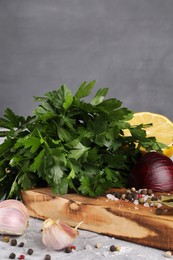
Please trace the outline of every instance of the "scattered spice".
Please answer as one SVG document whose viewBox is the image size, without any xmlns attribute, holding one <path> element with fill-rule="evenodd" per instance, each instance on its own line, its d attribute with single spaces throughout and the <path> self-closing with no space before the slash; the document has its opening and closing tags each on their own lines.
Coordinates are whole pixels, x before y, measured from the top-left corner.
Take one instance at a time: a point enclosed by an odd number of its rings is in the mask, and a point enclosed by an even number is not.
<svg viewBox="0 0 173 260">
<path fill-rule="evenodd" d="M 24 242 L 20 242 L 18 246 L 21 247 L 25 246 L 24 245 Z"/>
<path fill-rule="evenodd" d="M 119 245 L 116 246 L 116 251 L 120 252 L 119 251 L 121 250 L 121 246 Z"/>
<path fill-rule="evenodd" d="M 154 194 L 152 189 L 141 189 L 137 190 L 133 187 L 130 189 L 126 189 L 124 192 L 120 191 L 121 192 L 117 191 L 111 193 L 106 194 L 106 197 L 110 200 L 116 201 L 119 200 L 124 200 L 127 202 L 132 202 L 135 206 L 139 204 L 143 205 L 145 207 L 149 207 L 158 208 L 155 210 L 155 214 L 160 215 L 164 214 L 165 215 L 173 215 L 173 195 L 171 196 L 170 192 L 166 195 L 160 194 L 158 193 Z M 163 210 L 159 209 L 163 206 Z M 134 209 L 140 209 L 136 207 L 135 207 Z M 120 203 L 118 206 L 121 207 Z"/>
<path fill-rule="evenodd" d="M 142 194 L 138 193 L 140 194 L 137 194 L 137 198 L 139 199 L 142 198 Z"/>
<path fill-rule="evenodd" d="M 8 243 L 9 243 L 10 239 L 10 237 L 8 236 L 3 236 L 2 241 Z"/>
<path fill-rule="evenodd" d="M 133 198 L 131 193 L 127 192 L 126 195 L 125 199 L 131 201 Z"/>
<path fill-rule="evenodd" d="M 45 254 L 44 260 L 51 260 L 51 257 L 48 253 L 46 256 Z"/>
<path fill-rule="evenodd" d="M 163 205 L 162 204 L 158 202 L 160 201 L 162 196 L 158 194 L 157 196 L 153 194 L 153 193 L 152 189 L 142 189 L 136 190 L 135 186 L 130 189 L 127 189 L 124 193 L 120 191 L 113 192 L 112 194 L 108 194 L 105 196 L 109 199 L 114 200 L 121 199 L 127 201 L 132 201 L 135 205 L 140 204 L 141 204 L 146 207 L 154 207 L 152 206 L 158 207 L 157 204 L 159 204 L 159 207 Z"/>
<path fill-rule="evenodd" d="M 125 200 L 126 196 L 126 194 L 122 194 L 121 198 L 119 198 Z"/>
<path fill-rule="evenodd" d="M 171 258 L 172 256 L 172 252 L 170 251 L 166 251 L 168 252 L 165 252 L 164 256 L 168 258 Z"/>
<path fill-rule="evenodd" d="M 64 250 L 65 253 L 71 253 L 72 252 L 72 248 L 69 246 L 67 246 Z"/>
<path fill-rule="evenodd" d="M 97 243 L 95 246 L 95 248 L 101 248 L 102 246 L 102 244 L 101 243 Z"/>
<path fill-rule="evenodd" d="M 13 246 L 16 246 L 17 244 L 17 240 L 15 239 L 11 239 L 10 243 L 12 247 Z"/>
<path fill-rule="evenodd" d="M 121 192 L 117 192 L 113 195 L 117 198 L 120 199 L 122 195 L 122 193 Z"/>
<path fill-rule="evenodd" d="M 157 201 L 159 199 L 155 196 L 152 196 L 151 199 L 151 201 Z"/>
<path fill-rule="evenodd" d="M 148 195 L 152 195 L 153 193 L 152 189 L 147 189 L 147 193 Z"/>
<path fill-rule="evenodd" d="M 76 250 L 76 246 L 73 245 L 69 247 L 73 250 Z"/>
<path fill-rule="evenodd" d="M 144 197 L 143 199 L 142 197 L 138 199 L 139 204 L 144 204 Z"/>
<path fill-rule="evenodd" d="M 15 253 L 11 253 L 9 256 L 9 259 L 15 259 L 16 258 L 16 254 Z"/>
<path fill-rule="evenodd" d="M 111 245 L 110 248 L 111 253 L 112 252 L 116 251 L 116 246 L 115 245 Z"/>
<path fill-rule="evenodd" d="M 155 211 L 156 215 L 162 215 L 163 211 L 161 208 L 157 208 Z"/>
<path fill-rule="evenodd" d="M 121 249 L 121 246 L 117 245 L 111 245 L 110 247 L 110 251 L 113 252 L 117 251 L 118 253 Z"/>
<path fill-rule="evenodd" d="M 148 194 L 147 189 L 142 189 L 141 192 L 141 194 L 146 195 Z"/>
<path fill-rule="evenodd" d="M 23 255 L 19 255 L 18 259 L 25 259 L 25 255 L 21 254 Z"/>
<path fill-rule="evenodd" d="M 30 255 L 34 254 L 33 253 L 33 248 L 32 250 L 31 248 L 27 250 L 27 254 Z"/>
</svg>

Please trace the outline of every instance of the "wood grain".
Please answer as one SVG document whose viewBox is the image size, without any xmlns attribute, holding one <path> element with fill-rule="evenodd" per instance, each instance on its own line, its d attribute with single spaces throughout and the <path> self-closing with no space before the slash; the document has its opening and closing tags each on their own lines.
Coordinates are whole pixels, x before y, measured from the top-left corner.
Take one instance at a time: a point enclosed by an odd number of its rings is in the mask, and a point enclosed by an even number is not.
<svg viewBox="0 0 173 260">
<path fill-rule="evenodd" d="M 84 222 L 80 225 L 80 229 L 83 229 L 110 236 L 140 244 L 165 250 L 173 250 L 173 216 L 169 215 L 155 215 L 155 208 L 151 207 L 145 207 L 142 205 L 135 206 L 132 202 L 121 200 L 114 201 L 110 200 L 105 196 L 101 196 L 97 198 L 90 198 L 75 194 L 67 194 L 63 196 L 53 195 L 49 188 L 40 188 L 38 189 L 34 189 L 22 192 L 22 198 L 29 211 L 30 216 L 44 220 L 48 218 L 57 219 L 61 219 L 70 225 L 75 227 L 82 221 Z"/>
</svg>

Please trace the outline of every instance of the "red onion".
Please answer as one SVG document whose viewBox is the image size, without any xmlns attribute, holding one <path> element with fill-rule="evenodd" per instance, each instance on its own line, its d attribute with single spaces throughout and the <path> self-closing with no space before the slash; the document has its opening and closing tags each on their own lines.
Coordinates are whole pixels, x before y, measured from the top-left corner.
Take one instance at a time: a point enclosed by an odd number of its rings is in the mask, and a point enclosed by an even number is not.
<svg viewBox="0 0 173 260">
<path fill-rule="evenodd" d="M 154 191 L 165 192 L 169 191 L 173 191 L 173 161 L 168 157 L 166 155 L 160 154 L 157 152 L 150 152 L 145 154 L 145 155 L 141 157 L 132 170 L 129 176 L 129 183 L 132 188 L 132 186 L 138 189 L 142 189 L 144 188 L 151 189 Z"/>
</svg>

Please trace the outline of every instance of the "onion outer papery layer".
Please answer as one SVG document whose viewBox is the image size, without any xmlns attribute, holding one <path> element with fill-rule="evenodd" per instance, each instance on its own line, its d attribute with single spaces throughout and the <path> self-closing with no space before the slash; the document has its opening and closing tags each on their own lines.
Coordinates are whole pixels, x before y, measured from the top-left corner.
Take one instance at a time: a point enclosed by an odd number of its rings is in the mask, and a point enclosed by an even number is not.
<svg viewBox="0 0 173 260">
<path fill-rule="evenodd" d="M 144 188 L 151 189 L 154 191 L 163 192 L 173 191 L 173 162 L 171 159 L 164 155 L 156 152 L 149 152 L 140 158 L 140 159 L 136 164 L 132 170 L 129 176 L 129 185 L 134 187 L 138 189 Z"/>
</svg>

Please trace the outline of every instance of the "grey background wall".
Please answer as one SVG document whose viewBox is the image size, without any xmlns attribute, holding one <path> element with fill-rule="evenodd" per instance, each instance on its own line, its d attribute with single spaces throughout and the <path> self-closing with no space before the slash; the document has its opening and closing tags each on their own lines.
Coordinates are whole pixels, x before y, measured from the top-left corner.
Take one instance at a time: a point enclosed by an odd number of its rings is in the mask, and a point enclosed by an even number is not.
<svg viewBox="0 0 173 260">
<path fill-rule="evenodd" d="M 3 115 L 5 107 L 11 107 L 17 114 L 26 115 L 32 114 L 35 104 L 32 96 L 39 96 L 58 87 L 65 82 L 74 92 L 83 81 L 97 80 L 96 90 L 101 87 L 109 87 L 109 93 L 107 97 L 115 97 L 121 100 L 125 106 L 135 111 L 150 111 L 163 114 L 173 119 L 172 101 L 173 95 L 173 0 L 168 0 L 0 0 L 0 115 Z"/>
</svg>

